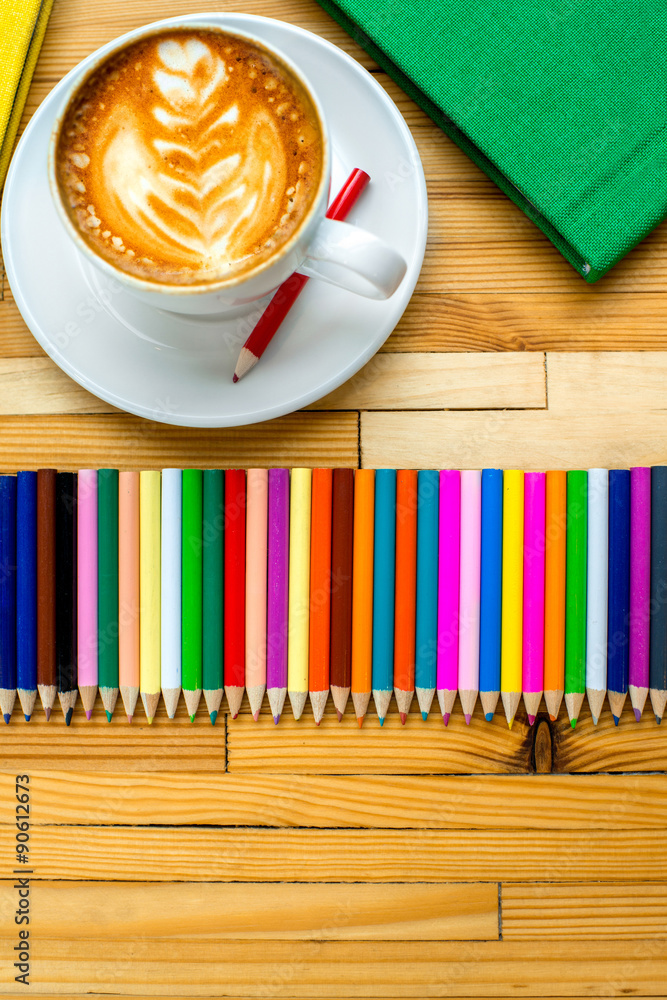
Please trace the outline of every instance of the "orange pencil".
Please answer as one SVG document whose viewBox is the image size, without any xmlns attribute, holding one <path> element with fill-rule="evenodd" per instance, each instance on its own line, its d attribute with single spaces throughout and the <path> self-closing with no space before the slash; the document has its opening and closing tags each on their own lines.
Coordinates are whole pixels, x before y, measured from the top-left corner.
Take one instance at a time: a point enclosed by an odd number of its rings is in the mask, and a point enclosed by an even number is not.
<svg viewBox="0 0 667 1000">
<path fill-rule="evenodd" d="M 330 619 L 331 571 L 332 499 L 332 469 L 314 469 L 312 475 L 311 510 L 310 589 L 309 672 L 309 694 L 315 722 L 319 725 L 328 699 L 330 680 Z"/>
<path fill-rule="evenodd" d="M 394 646 L 394 691 L 402 725 L 405 723 L 414 694 L 415 668 L 416 588 L 417 544 L 417 470 L 397 470 L 396 523 L 395 631 Z"/>
<path fill-rule="evenodd" d="M 545 568 L 544 697 L 550 717 L 554 722 L 558 715 L 564 691 L 565 625 L 566 568 L 567 476 L 565 471 L 547 471 L 546 476 L 546 551 Z"/>
<path fill-rule="evenodd" d="M 360 469 L 355 471 L 354 514 L 353 589 L 352 632 L 351 694 L 358 723 L 361 728 L 371 695 L 372 679 L 374 536 L 375 472 L 370 469 Z"/>
</svg>

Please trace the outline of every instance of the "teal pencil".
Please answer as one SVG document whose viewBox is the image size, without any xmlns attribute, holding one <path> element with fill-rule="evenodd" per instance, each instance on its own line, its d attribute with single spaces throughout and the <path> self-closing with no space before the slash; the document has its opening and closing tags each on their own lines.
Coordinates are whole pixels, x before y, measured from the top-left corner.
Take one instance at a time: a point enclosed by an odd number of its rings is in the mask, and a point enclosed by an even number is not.
<svg viewBox="0 0 667 1000">
<path fill-rule="evenodd" d="M 395 469 L 380 469 L 376 471 L 375 484 L 374 594 L 373 603 L 373 646 L 372 683 L 373 695 L 380 724 L 383 725 L 393 692 L 395 579 L 396 525 L 396 492 L 397 474 Z"/>
</svg>

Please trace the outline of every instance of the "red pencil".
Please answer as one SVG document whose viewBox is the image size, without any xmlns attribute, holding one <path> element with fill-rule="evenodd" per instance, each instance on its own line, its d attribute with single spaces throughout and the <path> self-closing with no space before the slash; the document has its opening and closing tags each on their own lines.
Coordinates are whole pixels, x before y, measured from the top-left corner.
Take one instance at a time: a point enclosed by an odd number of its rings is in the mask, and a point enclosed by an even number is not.
<svg viewBox="0 0 667 1000">
<path fill-rule="evenodd" d="M 242 348 L 237 361 L 233 381 L 237 382 L 252 369 L 264 352 L 290 310 L 308 280 L 306 276 L 294 273 L 279 287 Z M 359 168 L 354 168 L 326 213 L 327 218 L 341 221 L 345 219 L 370 179 L 369 175 Z"/>
<path fill-rule="evenodd" d="M 334 469 L 332 492 L 333 506 L 332 529 L 331 592 L 331 613 L 330 680 L 332 697 L 339 721 L 343 716 L 350 692 L 351 681 L 353 536 L 354 502 L 354 469 Z"/>
<path fill-rule="evenodd" d="M 245 684 L 245 553 L 246 483 L 244 470 L 227 470 L 225 476 L 225 526 L 224 549 L 224 686 L 232 719 L 237 717 L 242 702 Z"/>
</svg>

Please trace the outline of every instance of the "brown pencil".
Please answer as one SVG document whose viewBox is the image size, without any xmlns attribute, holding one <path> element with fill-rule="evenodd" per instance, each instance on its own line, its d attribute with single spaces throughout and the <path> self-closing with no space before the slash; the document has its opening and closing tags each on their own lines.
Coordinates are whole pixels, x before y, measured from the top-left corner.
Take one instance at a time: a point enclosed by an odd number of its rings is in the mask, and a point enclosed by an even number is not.
<svg viewBox="0 0 667 1000">
<path fill-rule="evenodd" d="M 37 474 L 37 685 L 41 701 L 48 721 L 55 701 L 57 690 L 56 657 L 56 608 L 55 604 L 56 582 L 56 520 L 55 511 L 56 489 L 56 469 L 40 469 Z"/>
<path fill-rule="evenodd" d="M 333 474 L 333 488 L 332 554 L 331 637 L 330 675 L 332 698 L 340 721 L 344 713 L 351 688 L 352 602 L 353 540 L 354 501 L 354 473 L 352 469 L 334 469 Z"/>
</svg>

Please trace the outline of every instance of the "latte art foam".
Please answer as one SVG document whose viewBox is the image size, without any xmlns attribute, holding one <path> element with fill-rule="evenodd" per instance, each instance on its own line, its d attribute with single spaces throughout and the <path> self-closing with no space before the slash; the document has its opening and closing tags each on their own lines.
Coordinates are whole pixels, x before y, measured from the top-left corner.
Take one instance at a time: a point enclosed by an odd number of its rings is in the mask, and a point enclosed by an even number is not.
<svg viewBox="0 0 667 1000">
<path fill-rule="evenodd" d="M 298 81 L 265 51 L 249 42 L 221 32 L 188 29 L 164 32 L 132 44 L 93 73 L 71 103 L 61 129 L 56 158 L 58 180 L 68 213 L 85 240 L 99 255 L 125 271 L 153 281 L 174 284 L 210 283 L 245 274 L 273 255 L 297 231 L 317 192 L 322 168 L 322 137 L 315 108 Z"/>
</svg>

